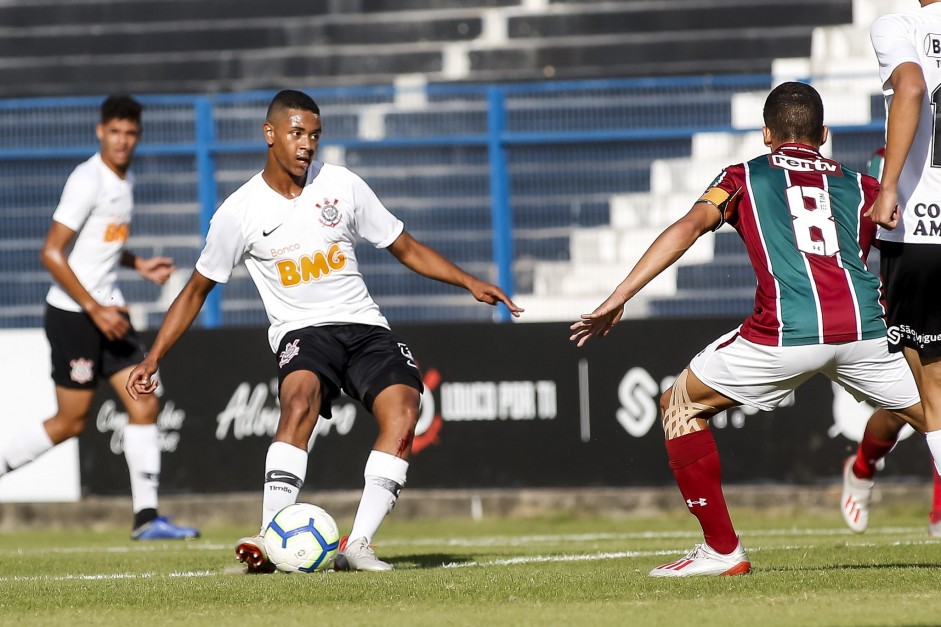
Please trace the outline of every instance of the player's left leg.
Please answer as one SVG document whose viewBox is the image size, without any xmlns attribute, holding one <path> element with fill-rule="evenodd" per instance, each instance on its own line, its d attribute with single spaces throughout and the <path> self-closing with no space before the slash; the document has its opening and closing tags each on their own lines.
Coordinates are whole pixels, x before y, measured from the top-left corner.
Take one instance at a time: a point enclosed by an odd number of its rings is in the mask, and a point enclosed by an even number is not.
<svg viewBox="0 0 941 627">
<path fill-rule="evenodd" d="M 129 472 L 134 520 L 131 538 L 139 540 L 185 539 L 199 537 L 199 531 L 194 528 L 175 525 L 166 517 L 158 514 L 158 493 L 161 464 L 160 438 L 157 423 L 159 412 L 159 402 L 154 394 L 142 395 L 136 400 L 131 397 L 124 386 L 133 367 L 129 366 L 118 371 L 109 378 L 109 382 L 128 413 L 128 424 L 124 427 L 123 436 L 124 453 Z"/>
<path fill-rule="evenodd" d="M 683 370 L 671 389 L 666 391 L 661 398 L 661 409 L 670 467 L 689 510 L 698 519 L 703 531 L 705 543 L 697 546 L 681 560 L 655 568 L 650 572 L 650 576 L 665 577 L 700 575 L 724 575 L 743 574 L 750 571 L 750 564 L 732 525 L 721 485 L 721 468 L 717 449 L 707 422 L 713 415 L 739 404 L 707 386 L 688 370 Z"/>
<path fill-rule="evenodd" d="M 364 489 L 347 544 L 341 547 L 341 554 L 337 560 L 337 569 L 358 570 L 390 570 L 392 566 L 376 558 L 369 546 L 374 536 L 386 516 L 392 511 L 400 492 L 405 485 L 412 442 L 419 415 L 420 391 L 411 385 L 395 384 L 382 390 L 371 405 L 379 426 L 379 434 L 367 461 L 364 471 Z"/>
</svg>

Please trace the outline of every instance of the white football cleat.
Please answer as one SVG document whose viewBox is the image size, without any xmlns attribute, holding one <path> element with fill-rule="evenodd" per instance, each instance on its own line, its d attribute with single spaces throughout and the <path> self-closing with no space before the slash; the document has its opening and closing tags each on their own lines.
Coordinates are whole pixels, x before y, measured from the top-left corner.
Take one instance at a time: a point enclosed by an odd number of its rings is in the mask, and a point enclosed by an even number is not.
<svg viewBox="0 0 941 627">
<path fill-rule="evenodd" d="M 844 462 L 843 477 L 843 484 L 841 500 L 841 513 L 846 524 L 854 533 L 864 533 L 868 527 L 871 499 L 874 481 L 870 479 L 861 479 L 856 477 L 852 469 L 856 456 L 851 456 Z"/>
<path fill-rule="evenodd" d="M 342 549 L 336 556 L 334 564 L 334 570 L 341 571 L 389 571 L 394 569 L 391 565 L 378 559 L 365 538 L 358 539 L 346 542 Z"/>
<path fill-rule="evenodd" d="M 740 542 L 732 553 L 726 555 L 716 552 L 705 543 L 698 544 L 683 558 L 674 562 L 662 565 L 650 571 L 649 575 L 653 577 L 719 576 L 742 575 L 751 572 L 751 566 L 746 552 Z"/>
</svg>

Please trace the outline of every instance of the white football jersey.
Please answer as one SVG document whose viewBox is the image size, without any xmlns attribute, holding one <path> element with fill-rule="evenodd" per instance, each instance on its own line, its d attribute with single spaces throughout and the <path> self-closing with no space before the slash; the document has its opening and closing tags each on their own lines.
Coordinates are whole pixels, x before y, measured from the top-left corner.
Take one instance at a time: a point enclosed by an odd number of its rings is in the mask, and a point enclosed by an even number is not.
<svg viewBox="0 0 941 627">
<path fill-rule="evenodd" d="M 69 265 L 82 285 L 97 302 L 103 305 L 125 305 L 125 300 L 116 282 L 118 265 L 128 236 L 133 208 L 133 176 L 129 171 L 123 180 L 102 161 L 99 152 L 75 168 L 65 184 L 59 204 L 52 218 L 77 233 L 68 256 Z M 56 308 L 77 312 L 82 308 L 64 289 L 54 282 L 47 295 L 47 302 Z"/>
<path fill-rule="evenodd" d="M 381 249 L 390 246 L 404 230 L 404 224 L 389 212 L 371 189 L 360 177 L 343 167 L 315 161 L 310 166 L 305 187 L 296 199 L 288 199 L 272 189 L 259 173 L 228 197 L 212 217 L 204 248 L 196 264 L 196 270 L 212 281 L 226 284 L 234 267 L 243 259 L 260 294 L 271 325 L 268 334 L 272 350 L 276 351 L 283 336 L 289 331 L 309 326 L 359 323 L 390 328 L 387 321 L 370 295 L 358 267 L 354 246 L 357 235 Z"/>
<path fill-rule="evenodd" d="M 871 27 L 871 40 L 880 65 L 880 72 L 887 110 L 893 94 L 888 78 L 901 63 L 911 62 L 921 66 L 928 88 L 921 107 L 918 130 L 898 183 L 899 205 L 902 209 L 899 225 L 893 230 L 879 229 L 878 239 L 901 242 L 941 244 L 941 138 L 937 138 L 941 130 L 941 31 L 941 3 L 935 3 L 911 12 L 885 15 L 876 20 Z"/>
</svg>

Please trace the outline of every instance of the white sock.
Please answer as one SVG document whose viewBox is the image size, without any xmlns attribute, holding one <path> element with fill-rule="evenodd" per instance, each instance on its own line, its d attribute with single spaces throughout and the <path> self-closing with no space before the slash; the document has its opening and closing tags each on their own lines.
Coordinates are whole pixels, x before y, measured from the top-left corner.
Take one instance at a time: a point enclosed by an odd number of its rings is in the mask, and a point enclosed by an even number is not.
<svg viewBox="0 0 941 627">
<path fill-rule="evenodd" d="M 927 432 L 925 435 L 929 450 L 932 456 L 935 467 L 941 475 L 941 463 L 938 462 L 941 460 L 941 430 L 937 430 L 935 431 Z"/>
<path fill-rule="evenodd" d="M 161 454 L 157 424 L 127 424 L 124 428 L 124 453 L 129 472 L 133 512 L 137 513 L 144 509 L 158 509 L 158 490 L 161 467 Z"/>
<path fill-rule="evenodd" d="M 284 442 L 273 442 L 269 447 L 266 459 L 264 491 L 263 495 L 262 530 L 266 528 L 276 513 L 285 507 L 294 503 L 305 480 L 308 462 L 308 452 Z"/>
<path fill-rule="evenodd" d="M 392 511 L 400 491 L 405 486 L 408 462 L 391 454 L 373 450 L 370 454 L 364 470 L 365 486 L 349 538 L 353 540 L 363 537 L 369 544 L 387 514 Z"/>
<path fill-rule="evenodd" d="M 0 450 L 0 474 L 11 471 L 30 462 L 43 453 L 51 449 L 54 445 L 44 427 L 44 421 L 32 422 L 3 444 Z"/>
</svg>

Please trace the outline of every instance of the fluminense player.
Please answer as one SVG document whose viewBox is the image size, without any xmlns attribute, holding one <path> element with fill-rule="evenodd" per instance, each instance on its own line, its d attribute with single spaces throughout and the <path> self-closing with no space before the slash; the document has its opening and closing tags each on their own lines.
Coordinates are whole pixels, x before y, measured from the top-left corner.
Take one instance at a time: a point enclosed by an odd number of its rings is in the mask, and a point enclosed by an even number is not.
<svg viewBox="0 0 941 627">
<path fill-rule="evenodd" d="M 380 432 L 364 467 L 365 486 L 351 531 L 336 560 L 337 570 L 389 571 L 393 566 L 377 558 L 369 545 L 385 516 L 391 511 L 405 482 L 423 383 L 417 364 L 407 345 L 392 334 L 387 321 L 368 292 L 358 266 L 353 244 L 359 238 L 387 250 L 407 267 L 421 275 L 467 289 L 478 301 L 492 305 L 502 302 L 515 317 L 522 311 L 497 287 L 468 274 L 429 247 L 415 240 L 360 177 L 343 167 L 313 160 L 322 132 L 319 107 L 307 94 L 287 89 L 278 93 L 270 103 L 262 132 L 268 147 L 265 168 L 227 198 L 213 216 L 204 248 L 189 281 L 170 308 L 147 358 L 131 373 L 126 386 L 132 397 L 153 392 L 158 363 L 191 324 L 213 286 L 229 280 L 233 268 L 243 260 L 261 296 L 270 322 L 269 339 L 278 370 L 280 415 L 276 433 L 266 457 L 261 530 L 280 509 L 294 502 L 306 478 L 309 440 L 319 416 L 331 417 L 331 403 L 343 389 L 376 417 Z M 272 572 L 259 535 L 240 539 L 235 553 L 251 572 Z"/>
<path fill-rule="evenodd" d="M 124 297 L 116 284 L 117 264 L 137 270 L 141 276 L 157 284 L 164 284 L 175 268 L 168 257 L 139 258 L 126 249 L 133 207 L 133 175 L 129 168 L 141 133 L 141 105 L 130 96 L 110 96 L 102 103 L 100 122 L 95 129 L 101 150 L 74 170 L 66 182 L 41 252 L 41 260 L 55 281 L 48 293 L 44 325 L 51 348 L 52 372 L 58 409 L 52 418 L 30 425 L 19 434 L 0 443 L 0 475 L 22 466 L 51 448 L 83 432 L 99 379 L 108 379 L 128 413 L 128 423 L 123 430 L 123 446 L 129 471 L 134 515 L 132 539 L 147 540 L 197 537 L 197 529 L 175 525 L 158 513 L 158 488 L 161 460 L 157 420 L 160 408 L 155 397 L 133 398 L 125 391 L 125 382 L 134 365 L 144 358 L 144 349 L 130 322 Z"/>
<path fill-rule="evenodd" d="M 818 150 L 828 137 L 820 95 L 809 85 L 789 81 L 773 89 L 765 102 L 763 138 L 771 153 L 723 169 L 685 216 L 670 226 L 658 237 L 615 291 L 594 311 L 572 325 L 571 339 L 581 346 L 595 335 L 606 336 L 622 317 L 625 304 L 652 279 L 675 262 L 704 234 L 728 222 L 742 237 L 758 280 L 754 312 L 740 327 L 724 335 L 697 354 L 660 401 L 669 462 L 684 501 L 703 529 L 704 540 L 680 560 L 654 568 L 649 575 L 660 577 L 745 574 L 751 571 L 749 558 L 731 522 L 721 486 L 721 469 L 716 445 L 708 426 L 709 418 L 741 403 L 770 411 L 811 376 L 821 372 L 858 398 L 865 398 L 900 415 L 924 433 L 924 419 L 915 383 L 900 354 L 888 353 L 878 279 L 866 269 L 868 219 L 862 215 L 876 196 L 877 181 L 823 157 Z"/>
</svg>

